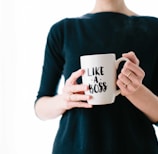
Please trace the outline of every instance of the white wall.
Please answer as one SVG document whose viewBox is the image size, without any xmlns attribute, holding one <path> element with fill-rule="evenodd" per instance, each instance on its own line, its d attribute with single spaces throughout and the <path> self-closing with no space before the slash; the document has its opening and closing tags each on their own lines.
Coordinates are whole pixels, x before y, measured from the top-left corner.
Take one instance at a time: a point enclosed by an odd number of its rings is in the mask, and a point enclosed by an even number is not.
<svg viewBox="0 0 158 154">
<path fill-rule="evenodd" d="M 65 17 L 79 16 L 91 10 L 95 0 L 65 0 L 67 1 L 59 0 L 8 0 L 1 0 L 0 7 L 0 37 L 1 41 L 0 46 L 0 97 L 0 153 L 7 154 L 50 154 L 55 134 L 58 127 L 58 119 L 44 122 L 37 119 L 34 113 L 33 106 L 39 85 L 41 70 L 46 39 L 48 31 L 51 25 L 57 21 Z M 131 7 L 134 10 L 140 14 L 158 16 L 158 13 L 156 9 L 156 0 L 133 1 L 129 0 L 127 2 Z"/>
</svg>

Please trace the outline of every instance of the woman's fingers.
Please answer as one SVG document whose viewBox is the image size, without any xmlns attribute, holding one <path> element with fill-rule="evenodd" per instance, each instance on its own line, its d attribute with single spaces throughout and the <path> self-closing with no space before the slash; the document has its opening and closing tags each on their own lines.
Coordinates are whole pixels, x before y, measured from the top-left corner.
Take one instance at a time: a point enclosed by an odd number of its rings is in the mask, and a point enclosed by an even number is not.
<svg viewBox="0 0 158 154">
<path fill-rule="evenodd" d="M 130 61 L 127 61 L 124 65 L 124 66 L 121 72 L 125 74 L 126 76 L 131 77 L 132 73 L 130 72 L 133 72 L 136 76 L 140 76 L 141 77 L 145 75 L 144 71 L 141 69 L 143 68 L 141 68 L 137 65 Z"/>
<path fill-rule="evenodd" d="M 139 65 L 140 61 L 139 63 L 139 59 L 138 59 L 133 51 L 130 51 L 130 52 L 122 54 L 122 56 L 127 58 L 132 62 L 137 65 Z"/>
<path fill-rule="evenodd" d="M 126 54 L 123 54 L 125 57 L 129 59 L 130 60 L 126 62 L 123 67 L 121 71 L 121 72 L 118 77 L 117 84 L 118 86 L 121 90 L 122 95 L 128 95 L 134 93 L 142 84 L 142 82 L 144 78 L 145 74 L 142 68 L 140 67 L 139 66 L 139 61 L 138 59 L 133 52 L 130 52 Z"/>
<path fill-rule="evenodd" d="M 132 85 L 134 86 L 132 87 L 138 87 L 141 83 L 142 85 L 142 81 L 145 75 L 144 71 L 137 65 L 136 65 L 133 63 L 129 61 L 125 64 L 125 65 L 121 71 L 121 73 L 118 78 L 127 85 L 130 83 Z"/>
<path fill-rule="evenodd" d="M 70 77 L 67 79 L 66 84 L 67 85 L 71 85 L 76 84 L 77 79 L 83 75 L 84 74 L 84 70 L 82 69 L 81 69 L 77 70 L 77 71 L 72 73 Z"/>
<path fill-rule="evenodd" d="M 70 77 L 67 80 L 63 89 L 63 96 L 65 104 L 65 106 L 66 110 L 67 110 L 78 107 L 81 108 L 81 107 L 86 108 L 90 108 L 93 106 L 89 104 L 87 102 L 90 98 L 91 100 L 91 96 L 87 95 L 85 95 L 85 92 L 89 89 L 88 85 L 78 84 L 76 83 L 78 82 L 76 82 L 78 78 L 82 76 L 84 74 L 84 70 L 82 69 L 80 69 L 72 73 Z"/>
<path fill-rule="evenodd" d="M 64 97 L 65 97 L 65 105 L 67 110 L 74 108 L 77 108 L 75 107 L 79 108 L 83 107 L 84 108 L 90 108 L 93 106 L 87 103 L 87 101 L 91 99 L 91 96 L 90 96 L 83 94 L 75 94 L 71 93 L 73 94 L 66 93 Z"/>
<path fill-rule="evenodd" d="M 72 102 L 75 101 L 82 101 L 80 100 L 85 101 L 86 101 L 92 98 L 90 97 L 92 96 L 80 94 L 68 94 L 66 97 L 67 101 L 71 102 L 72 100 Z"/>
<path fill-rule="evenodd" d="M 69 110 L 73 108 L 92 108 L 92 105 L 89 104 L 85 102 L 66 102 L 66 108 L 65 106 L 66 110 Z"/>
<path fill-rule="evenodd" d="M 88 86 L 89 85 L 77 84 L 75 85 L 68 85 L 64 86 L 63 91 L 65 93 L 78 93 L 87 91 L 89 89 Z"/>
<path fill-rule="evenodd" d="M 89 104 L 86 102 L 91 99 L 91 96 L 83 94 L 72 94 L 74 93 L 70 94 L 66 93 L 64 96 L 65 103 L 66 109 L 67 110 L 78 107 L 81 108 L 81 107 L 86 108 L 90 108 L 93 106 Z"/>
</svg>

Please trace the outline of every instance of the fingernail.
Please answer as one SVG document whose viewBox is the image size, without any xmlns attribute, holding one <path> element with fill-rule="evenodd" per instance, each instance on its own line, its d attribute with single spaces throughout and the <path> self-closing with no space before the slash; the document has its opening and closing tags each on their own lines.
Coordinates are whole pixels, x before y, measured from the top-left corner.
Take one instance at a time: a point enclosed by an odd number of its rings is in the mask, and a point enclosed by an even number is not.
<svg viewBox="0 0 158 154">
<path fill-rule="evenodd" d="M 131 50 L 130 54 L 134 55 L 136 54 L 132 51 Z"/>
<path fill-rule="evenodd" d="M 85 91 L 89 90 L 89 86 L 87 84 L 84 89 L 85 89 Z"/>
<path fill-rule="evenodd" d="M 94 105 L 88 104 L 88 107 L 92 108 L 93 106 Z"/>
<path fill-rule="evenodd" d="M 92 99 L 92 96 L 88 95 L 87 98 L 88 100 Z"/>
<path fill-rule="evenodd" d="M 128 53 L 123 53 L 122 56 L 126 55 Z"/>
<path fill-rule="evenodd" d="M 84 68 L 83 70 L 82 68 L 81 71 L 84 75 L 85 71 Z"/>
</svg>

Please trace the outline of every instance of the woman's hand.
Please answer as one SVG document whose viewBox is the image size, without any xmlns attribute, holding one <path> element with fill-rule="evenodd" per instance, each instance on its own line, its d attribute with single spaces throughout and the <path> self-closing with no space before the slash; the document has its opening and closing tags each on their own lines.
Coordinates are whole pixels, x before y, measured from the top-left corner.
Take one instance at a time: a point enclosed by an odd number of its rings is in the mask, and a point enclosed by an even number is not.
<svg viewBox="0 0 158 154">
<path fill-rule="evenodd" d="M 85 102 L 87 101 L 92 98 L 90 97 L 92 96 L 86 95 L 85 96 L 85 92 L 89 89 L 88 86 L 89 85 L 77 84 L 77 82 L 76 82 L 78 78 L 82 76 L 84 74 L 84 70 L 82 69 L 81 69 L 77 70 L 78 71 L 72 73 L 70 77 L 68 78 L 63 89 L 63 93 L 62 94 L 63 96 L 65 109 L 68 110 L 74 108 L 90 108 L 93 106 Z"/>
<path fill-rule="evenodd" d="M 55 118 L 61 115 L 67 110 L 78 107 L 79 108 L 90 108 L 93 106 L 85 102 L 92 98 L 88 95 L 85 95 L 85 91 L 86 91 L 89 89 L 87 85 L 79 84 L 77 84 L 76 80 L 84 74 L 84 70 L 81 69 L 77 71 L 73 73 L 72 74 L 66 82 L 64 87 L 63 90 L 62 94 L 56 95 L 52 97 L 50 96 L 44 96 L 39 99 L 36 103 L 35 108 L 36 115 L 42 120 L 54 119 Z"/>
<path fill-rule="evenodd" d="M 143 70 L 139 66 L 139 61 L 135 54 L 133 53 L 135 52 L 129 52 L 122 55 L 122 56 L 127 58 L 130 60 L 126 62 L 123 67 L 120 74 L 119 74 L 117 82 L 117 86 L 120 88 L 121 92 L 122 95 L 126 96 L 131 95 L 136 92 L 137 92 L 137 91 L 142 84 L 142 82 L 144 78 L 145 74 Z"/>
<path fill-rule="evenodd" d="M 125 96 L 131 103 L 141 111 L 154 123 L 158 122 L 158 96 L 155 95 L 155 94 L 142 84 L 145 74 L 143 70 L 139 67 L 139 61 L 134 52 L 130 52 L 122 55 L 125 57 L 129 59 L 129 61 L 127 61 L 122 69 L 121 73 L 119 75 L 117 82 L 117 84 L 121 90 L 121 94 Z"/>
</svg>

